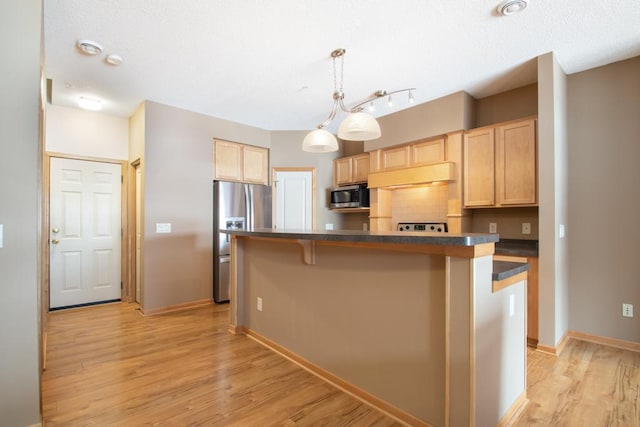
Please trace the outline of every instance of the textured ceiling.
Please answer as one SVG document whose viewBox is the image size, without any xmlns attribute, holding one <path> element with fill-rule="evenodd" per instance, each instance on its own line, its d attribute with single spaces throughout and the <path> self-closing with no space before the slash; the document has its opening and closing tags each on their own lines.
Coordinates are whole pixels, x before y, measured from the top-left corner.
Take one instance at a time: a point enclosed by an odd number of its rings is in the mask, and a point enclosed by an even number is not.
<svg viewBox="0 0 640 427">
<path fill-rule="evenodd" d="M 553 50 L 562 68 L 569 74 L 640 55 L 640 0 L 531 0 L 525 12 L 507 17 L 496 16 L 497 0 L 268 0 L 44 0 L 45 75 L 53 81 L 53 104 L 75 107 L 80 94 L 103 98 L 103 113 L 128 117 L 143 100 L 150 100 L 270 130 L 292 130 L 311 129 L 326 118 L 332 102 L 333 74 L 330 52 L 339 47 L 345 48 L 344 67 L 345 104 L 354 105 L 378 89 L 391 90 L 413 86 L 417 104 L 462 90 L 477 98 L 536 82 L 536 57 Z M 77 39 L 90 39 L 103 45 L 104 53 L 94 57 L 82 54 L 74 47 Z M 383 115 L 409 106 L 403 97 L 395 100 L 394 111 L 381 102 L 375 115 Z M 111 52 L 123 56 L 124 62 L 119 68 L 105 64 L 104 57 Z"/>
</svg>

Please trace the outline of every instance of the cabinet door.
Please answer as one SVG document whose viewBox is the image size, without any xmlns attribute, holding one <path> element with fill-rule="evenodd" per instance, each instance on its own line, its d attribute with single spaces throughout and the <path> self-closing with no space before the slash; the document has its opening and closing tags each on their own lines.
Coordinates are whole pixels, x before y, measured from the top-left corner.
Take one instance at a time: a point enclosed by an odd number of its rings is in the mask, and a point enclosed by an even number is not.
<svg viewBox="0 0 640 427">
<path fill-rule="evenodd" d="M 367 182 L 368 178 L 369 168 L 369 157 L 368 153 L 364 154 L 353 156 L 352 161 L 352 183 L 363 183 Z"/>
<path fill-rule="evenodd" d="M 214 173 L 215 179 L 224 180 L 242 181 L 242 146 L 239 144 L 225 141 L 215 140 L 214 143 L 214 161 L 215 169 Z"/>
<path fill-rule="evenodd" d="M 524 121 L 501 126 L 496 128 L 496 181 L 497 205 L 519 205 L 536 203 L 536 182 L 537 178 L 536 169 L 536 132 L 535 119 Z"/>
<path fill-rule="evenodd" d="M 495 185 L 494 168 L 495 164 L 494 139 L 494 130 L 490 128 L 488 129 L 481 129 L 467 133 L 464 137 L 464 155 L 463 159 L 464 167 L 464 203 L 465 207 L 493 206 L 495 202 Z"/>
<path fill-rule="evenodd" d="M 345 157 L 334 160 L 334 180 L 336 186 L 347 185 L 352 182 L 352 157 Z"/>
<path fill-rule="evenodd" d="M 268 177 L 269 159 L 269 153 L 268 149 L 261 147 L 249 146 L 245 145 L 243 148 L 243 181 L 245 182 L 263 184 L 267 185 L 269 181 Z"/>
<path fill-rule="evenodd" d="M 407 146 L 402 147 L 387 149 L 382 150 L 381 157 L 381 170 L 390 170 L 402 168 L 409 166 L 409 147 Z"/>
<path fill-rule="evenodd" d="M 444 138 L 410 145 L 410 162 L 411 166 L 415 166 L 439 162 L 443 162 L 445 159 L 445 145 Z"/>
</svg>

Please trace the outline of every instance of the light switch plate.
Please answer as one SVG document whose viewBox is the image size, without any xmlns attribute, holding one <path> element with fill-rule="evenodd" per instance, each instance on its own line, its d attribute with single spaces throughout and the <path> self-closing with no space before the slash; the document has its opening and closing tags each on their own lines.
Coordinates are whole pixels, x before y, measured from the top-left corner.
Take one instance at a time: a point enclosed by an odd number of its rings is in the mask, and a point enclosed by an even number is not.
<svg viewBox="0 0 640 427">
<path fill-rule="evenodd" d="M 329 223 L 325 224 L 325 230 L 334 230 L 334 225 Z"/>
<path fill-rule="evenodd" d="M 492 223 L 494 222 L 490 223 L 489 224 L 489 233 L 497 233 L 497 223 Z"/>
<path fill-rule="evenodd" d="M 156 223 L 156 233 L 171 233 L 171 223 Z"/>
<path fill-rule="evenodd" d="M 531 234 L 531 223 L 522 223 L 522 234 Z"/>
</svg>

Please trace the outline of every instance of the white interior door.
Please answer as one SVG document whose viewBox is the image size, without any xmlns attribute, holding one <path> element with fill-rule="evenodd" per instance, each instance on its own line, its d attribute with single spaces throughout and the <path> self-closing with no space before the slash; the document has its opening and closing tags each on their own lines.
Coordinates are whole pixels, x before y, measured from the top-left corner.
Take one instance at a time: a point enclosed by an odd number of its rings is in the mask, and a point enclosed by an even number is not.
<svg viewBox="0 0 640 427">
<path fill-rule="evenodd" d="M 275 205 L 276 229 L 311 230 L 313 227 L 313 173 L 310 171 L 276 171 L 275 176 L 276 198 Z"/>
<path fill-rule="evenodd" d="M 50 158 L 50 308 L 57 308 L 102 301 L 117 300 L 121 298 L 121 166 L 117 164 L 57 158 Z"/>
</svg>

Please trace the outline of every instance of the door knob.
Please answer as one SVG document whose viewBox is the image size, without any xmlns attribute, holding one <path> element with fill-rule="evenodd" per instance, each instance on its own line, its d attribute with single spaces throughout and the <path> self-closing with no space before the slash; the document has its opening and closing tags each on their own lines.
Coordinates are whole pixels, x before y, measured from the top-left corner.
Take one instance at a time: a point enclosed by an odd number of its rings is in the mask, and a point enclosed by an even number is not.
<svg viewBox="0 0 640 427">
<path fill-rule="evenodd" d="M 50 242 L 53 244 L 58 244 L 59 242 L 59 240 L 55 239 L 54 239 Z"/>
<path fill-rule="evenodd" d="M 53 228 L 52 231 L 54 233 L 58 233 L 59 231 L 59 229 L 57 228 Z"/>
</svg>

